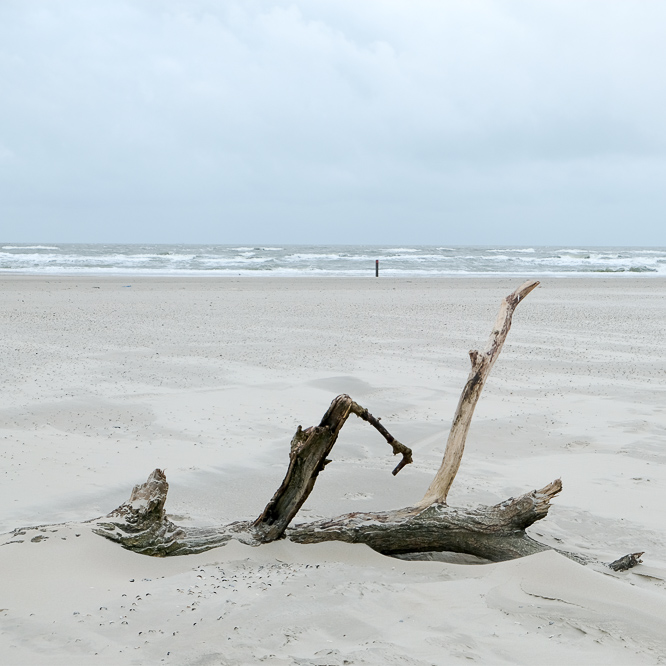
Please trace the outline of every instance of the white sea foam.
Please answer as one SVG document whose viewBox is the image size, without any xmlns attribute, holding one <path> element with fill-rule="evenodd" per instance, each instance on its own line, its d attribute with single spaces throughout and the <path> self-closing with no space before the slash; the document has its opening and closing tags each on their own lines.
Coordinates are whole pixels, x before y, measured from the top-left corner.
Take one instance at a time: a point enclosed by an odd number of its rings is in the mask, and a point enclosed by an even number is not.
<svg viewBox="0 0 666 666">
<path fill-rule="evenodd" d="M 56 246 L 36 245 L 6 245 L 1 247 L 2 249 L 9 250 L 18 249 L 22 250 L 27 249 L 35 249 L 56 250 L 60 249 Z"/>
<path fill-rule="evenodd" d="M 234 247 L 229 249 L 240 251 L 280 251 L 285 248 L 279 247 L 246 247 L 242 246 L 240 247 Z"/>
<path fill-rule="evenodd" d="M 525 253 L 534 253 L 537 251 L 533 248 L 493 248 L 488 250 L 488 252 L 493 253 L 501 252 L 506 253 L 504 252 Z"/>
<path fill-rule="evenodd" d="M 514 275 L 526 277 L 552 275 L 585 275 L 666 276 L 666 248 L 592 247 L 561 248 L 469 247 L 456 248 L 419 246 L 393 248 L 366 246 L 287 246 L 283 248 L 258 246 L 174 245 L 62 245 L 58 246 L 40 245 L 6 245 L 0 251 L 0 271 L 7 273 L 61 274 L 176 275 L 263 275 L 374 276 L 375 262 L 379 260 L 381 276 Z"/>
<path fill-rule="evenodd" d="M 343 257 L 338 253 L 322 254 L 324 253 L 302 253 L 300 254 L 292 254 L 285 257 L 285 261 L 299 261 L 322 260 L 338 260 Z M 354 260 L 351 256 L 347 258 Z"/>
</svg>

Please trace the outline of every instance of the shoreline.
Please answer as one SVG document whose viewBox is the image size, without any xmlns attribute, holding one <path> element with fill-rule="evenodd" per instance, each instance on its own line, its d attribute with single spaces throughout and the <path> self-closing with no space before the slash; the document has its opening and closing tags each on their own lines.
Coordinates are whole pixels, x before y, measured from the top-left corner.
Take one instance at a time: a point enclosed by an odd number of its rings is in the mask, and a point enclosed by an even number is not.
<svg viewBox="0 0 666 666">
<path fill-rule="evenodd" d="M 410 278 L 520 278 L 526 276 L 530 278 L 610 276 L 666 276 L 666 248 L 648 247 L 551 247 L 471 246 L 446 247 L 436 246 L 292 245 L 274 246 L 183 245 L 61 244 L 63 245 L 2 246 L 0 253 L 0 269 L 6 273 L 19 271 L 25 274 L 52 275 L 112 275 L 128 278 L 140 275 L 148 277 L 294 277 L 363 278 L 374 277 L 378 261 L 380 277 Z"/>
<path fill-rule="evenodd" d="M 648 271 L 592 271 L 585 273 L 552 272 L 548 273 L 522 273 L 492 272 L 475 273 L 427 275 L 415 273 L 388 274 L 380 268 L 380 276 L 375 277 L 374 268 L 361 275 L 315 275 L 303 274 L 293 275 L 269 274 L 258 271 L 249 271 L 237 274 L 224 274 L 203 272 L 143 273 L 126 272 L 128 273 L 61 272 L 50 274 L 39 272 L 0 271 L 0 280 L 28 278 L 49 280 L 63 278 L 98 279 L 158 279 L 173 280 L 182 279 L 223 280 L 243 278 L 263 280 L 376 280 L 386 279 L 403 280 L 444 280 L 491 279 L 539 280 L 550 279 L 578 279 L 582 280 L 593 279 L 635 279 L 666 280 L 666 275 Z"/>
</svg>

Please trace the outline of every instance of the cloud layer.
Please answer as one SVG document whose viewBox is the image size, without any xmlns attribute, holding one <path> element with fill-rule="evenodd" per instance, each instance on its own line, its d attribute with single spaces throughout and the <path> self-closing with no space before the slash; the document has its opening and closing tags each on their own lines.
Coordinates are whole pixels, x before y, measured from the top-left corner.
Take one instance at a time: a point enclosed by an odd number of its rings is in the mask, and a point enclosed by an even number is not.
<svg viewBox="0 0 666 666">
<path fill-rule="evenodd" d="M 0 6 L 0 220 L 4 240 L 183 242 L 512 243 L 665 244 L 666 84 L 664 80 L 666 5 L 658 2 L 513 2 L 396 0 L 268 2 L 77 0 L 6 0 Z"/>
</svg>

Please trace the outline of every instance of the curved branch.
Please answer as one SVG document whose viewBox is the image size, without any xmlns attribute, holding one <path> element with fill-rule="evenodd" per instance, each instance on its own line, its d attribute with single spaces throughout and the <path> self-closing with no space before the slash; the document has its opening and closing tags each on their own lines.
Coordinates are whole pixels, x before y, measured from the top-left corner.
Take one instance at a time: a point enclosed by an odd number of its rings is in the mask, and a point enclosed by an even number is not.
<svg viewBox="0 0 666 666">
<path fill-rule="evenodd" d="M 379 419 L 370 414 L 367 409 L 361 407 L 353 401 L 352 406 L 352 411 L 360 418 L 374 426 L 385 438 L 388 443 L 393 447 L 393 455 L 402 454 L 402 459 L 392 472 L 392 475 L 396 475 L 408 464 L 413 462 L 411 449 L 398 441 L 384 428 Z"/>
</svg>

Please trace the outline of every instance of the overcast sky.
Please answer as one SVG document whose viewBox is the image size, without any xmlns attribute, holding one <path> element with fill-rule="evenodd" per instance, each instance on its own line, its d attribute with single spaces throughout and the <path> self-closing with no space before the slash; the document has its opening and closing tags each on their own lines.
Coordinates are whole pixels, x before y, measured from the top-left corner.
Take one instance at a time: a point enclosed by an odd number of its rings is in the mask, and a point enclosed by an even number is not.
<svg viewBox="0 0 666 666">
<path fill-rule="evenodd" d="M 19 242 L 370 243 L 666 245 L 666 1 L 627 1 L 323 0 L 285 2 L 254 0 L 0 0 L 0 240 Z"/>
</svg>

